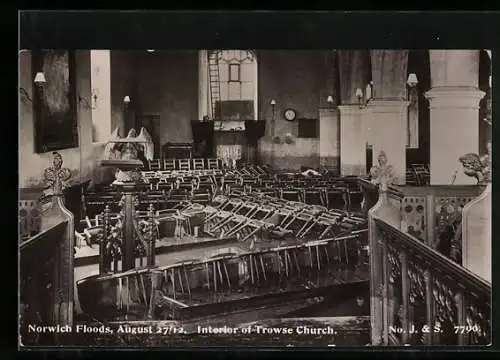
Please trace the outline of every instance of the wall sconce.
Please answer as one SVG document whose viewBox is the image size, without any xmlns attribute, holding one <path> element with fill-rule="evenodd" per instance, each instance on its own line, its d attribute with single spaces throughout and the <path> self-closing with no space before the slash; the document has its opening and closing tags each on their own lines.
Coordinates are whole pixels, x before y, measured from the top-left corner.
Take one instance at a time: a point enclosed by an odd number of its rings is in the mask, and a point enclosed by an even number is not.
<svg viewBox="0 0 500 360">
<path fill-rule="evenodd" d="M 374 85 L 373 81 L 370 81 L 367 85 L 365 89 L 365 93 L 363 95 L 363 91 L 361 88 L 357 88 L 355 94 L 355 95 L 358 100 L 358 102 L 360 109 L 363 108 L 369 104 L 369 103 L 373 98 L 373 85 Z"/>
<path fill-rule="evenodd" d="M 38 86 L 40 87 L 44 85 L 46 83 L 46 79 L 44 73 L 42 72 L 37 72 L 34 79 L 34 83 Z"/>
<path fill-rule="evenodd" d="M 127 95 L 126 95 L 123 100 L 124 105 L 127 106 L 128 106 L 131 101 L 130 97 Z"/>
<path fill-rule="evenodd" d="M 374 95 L 374 83 L 375 82 L 371 81 L 367 84 L 365 91 L 366 102 L 368 103 L 369 101 L 373 99 Z"/>
<path fill-rule="evenodd" d="M 327 98 L 328 108 L 331 109 L 333 107 L 334 101 L 333 97 L 330 94 Z"/>
<path fill-rule="evenodd" d="M 155 51 L 155 49 L 147 49 L 146 51 L 149 53 L 154 53 Z"/>
<path fill-rule="evenodd" d="M 34 83 L 37 87 L 38 89 L 42 89 L 44 84 L 46 83 L 46 79 L 44 73 L 42 72 L 37 72 L 34 79 Z M 32 98 L 30 97 L 28 93 L 24 88 L 20 87 L 19 89 L 21 100 L 21 101 L 25 103 L 28 102 L 33 102 Z"/>
<path fill-rule="evenodd" d="M 411 105 L 412 105 L 416 104 L 418 96 L 417 89 L 418 79 L 416 74 L 414 73 L 410 73 L 407 80 L 407 84 L 409 88 L 409 100 Z"/>
<path fill-rule="evenodd" d="M 272 110 L 272 122 L 274 125 L 275 119 L 276 102 L 273 98 L 270 102 L 270 103 Z M 274 129 L 273 131 L 273 136 L 274 134 Z"/>
<path fill-rule="evenodd" d="M 271 107 L 272 111 L 271 128 L 272 147 L 271 150 L 272 162 L 274 165 L 274 144 L 280 144 L 281 142 L 280 138 L 277 136 L 275 136 L 275 114 L 276 102 L 273 98 L 270 102 Z"/>
<path fill-rule="evenodd" d="M 416 74 L 415 73 L 411 73 L 408 75 L 407 84 L 410 88 L 414 88 L 418 83 L 418 79 Z"/>
</svg>

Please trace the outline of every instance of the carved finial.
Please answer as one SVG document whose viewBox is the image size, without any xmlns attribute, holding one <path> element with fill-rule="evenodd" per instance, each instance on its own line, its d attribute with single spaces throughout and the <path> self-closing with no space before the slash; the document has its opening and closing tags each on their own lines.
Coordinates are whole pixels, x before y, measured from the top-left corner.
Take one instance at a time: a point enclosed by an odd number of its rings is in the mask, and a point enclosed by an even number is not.
<svg viewBox="0 0 500 360">
<path fill-rule="evenodd" d="M 371 176 L 372 178 L 371 183 L 379 185 L 380 191 L 387 191 L 388 187 L 395 183 L 395 177 L 392 166 L 388 164 L 388 159 L 384 151 L 381 151 L 378 156 L 377 161 L 378 159 L 378 165 L 373 166 L 370 171 Z"/>
<path fill-rule="evenodd" d="M 63 190 L 64 184 L 71 176 L 71 171 L 67 168 L 62 168 L 63 160 L 61 155 L 57 152 L 53 152 L 54 157 L 53 160 L 53 166 L 44 170 L 44 178 L 51 186 L 53 191 L 53 195 L 61 195 Z"/>
<path fill-rule="evenodd" d="M 491 144 L 489 144 L 488 149 L 488 155 L 479 156 L 478 154 L 472 153 L 468 153 L 460 157 L 459 160 L 462 164 L 464 169 L 464 173 L 469 176 L 477 179 L 478 185 L 483 185 L 486 183 L 491 181 Z"/>
</svg>

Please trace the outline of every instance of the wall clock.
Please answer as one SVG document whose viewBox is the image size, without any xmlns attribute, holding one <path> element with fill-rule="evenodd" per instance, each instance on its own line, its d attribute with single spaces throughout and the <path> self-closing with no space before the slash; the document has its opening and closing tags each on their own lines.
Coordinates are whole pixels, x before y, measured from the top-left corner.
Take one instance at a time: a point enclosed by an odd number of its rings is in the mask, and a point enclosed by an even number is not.
<svg viewBox="0 0 500 360">
<path fill-rule="evenodd" d="M 291 121 L 295 120 L 296 116 L 296 111 L 292 109 L 289 108 L 284 111 L 284 116 L 285 120 L 290 121 Z"/>
</svg>

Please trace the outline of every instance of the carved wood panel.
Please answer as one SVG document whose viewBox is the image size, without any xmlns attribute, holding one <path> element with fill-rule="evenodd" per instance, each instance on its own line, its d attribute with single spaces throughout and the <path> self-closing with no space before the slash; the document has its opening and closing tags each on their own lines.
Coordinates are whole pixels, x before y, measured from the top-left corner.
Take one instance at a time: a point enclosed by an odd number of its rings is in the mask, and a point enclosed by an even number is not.
<svg viewBox="0 0 500 360">
<path fill-rule="evenodd" d="M 462 243 L 461 230 L 461 220 L 463 206 L 475 198 L 471 196 L 464 196 L 462 197 L 436 197 L 434 201 L 435 217 L 434 242 L 431 246 L 444 255 L 459 263 L 461 262 Z"/>
<path fill-rule="evenodd" d="M 401 213 L 402 217 L 401 229 L 425 243 L 427 240 L 427 235 L 426 228 L 427 224 L 426 213 L 426 196 L 406 196 L 402 201 L 402 209 Z"/>
</svg>

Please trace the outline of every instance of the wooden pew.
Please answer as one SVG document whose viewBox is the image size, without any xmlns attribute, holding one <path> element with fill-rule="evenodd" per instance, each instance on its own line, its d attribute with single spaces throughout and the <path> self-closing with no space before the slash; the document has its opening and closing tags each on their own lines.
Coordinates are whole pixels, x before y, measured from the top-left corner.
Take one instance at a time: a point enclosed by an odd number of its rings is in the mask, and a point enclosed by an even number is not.
<svg viewBox="0 0 500 360">
<path fill-rule="evenodd" d="M 41 231 L 37 234 L 19 244 L 20 268 L 19 280 L 20 284 L 20 318 L 21 344 L 25 346 L 36 345 L 55 345 L 67 343 L 69 339 L 62 333 L 41 333 L 28 328 L 39 326 L 58 326 L 72 328 L 73 324 L 74 295 L 73 272 L 73 260 L 75 241 L 74 215 L 64 207 L 63 181 L 69 180 L 70 170 L 62 167 L 62 159 L 59 153 L 54 153 L 53 167 L 46 169 L 44 174 L 45 180 L 51 184 L 51 191 L 50 200 L 42 211 L 42 222 Z M 71 334 L 71 329 L 65 335 Z"/>
</svg>

